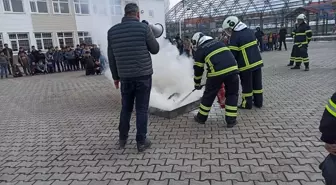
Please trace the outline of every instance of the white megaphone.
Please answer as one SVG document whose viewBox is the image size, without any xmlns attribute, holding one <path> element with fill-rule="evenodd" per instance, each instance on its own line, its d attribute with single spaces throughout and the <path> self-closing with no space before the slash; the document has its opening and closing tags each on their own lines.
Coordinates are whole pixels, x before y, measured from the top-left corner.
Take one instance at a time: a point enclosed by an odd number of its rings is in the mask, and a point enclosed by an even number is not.
<svg viewBox="0 0 336 185">
<path fill-rule="evenodd" d="M 157 38 L 161 37 L 164 31 L 164 28 L 162 24 L 158 23 L 154 24 L 148 24 L 152 31 L 155 37 L 156 38 Z"/>
</svg>

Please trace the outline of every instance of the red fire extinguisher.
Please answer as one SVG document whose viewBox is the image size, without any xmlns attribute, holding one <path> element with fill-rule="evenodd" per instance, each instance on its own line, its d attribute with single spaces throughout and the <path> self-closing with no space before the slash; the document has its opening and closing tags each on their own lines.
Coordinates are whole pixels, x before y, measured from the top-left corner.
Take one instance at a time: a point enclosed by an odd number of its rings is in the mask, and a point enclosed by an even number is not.
<svg viewBox="0 0 336 185">
<path fill-rule="evenodd" d="M 225 108 L 225 99 L 226 101 L 225 94 L 225 87 L 224 83 L 223 83 L 218 93 L 217 92 L 217 96 L 218 102 L 221 108 Z"/>
</svg>

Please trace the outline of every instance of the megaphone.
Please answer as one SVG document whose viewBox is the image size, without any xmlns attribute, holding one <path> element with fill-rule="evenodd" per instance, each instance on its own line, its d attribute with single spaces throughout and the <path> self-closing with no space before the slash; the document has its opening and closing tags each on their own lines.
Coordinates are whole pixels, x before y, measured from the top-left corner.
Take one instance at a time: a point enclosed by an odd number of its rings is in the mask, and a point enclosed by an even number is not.
<svg viewBox="0 0 336 185">
<path fill-rule="evenodd" d="M 158 23 L 154 24 L 149 24 L 149 26 L 151 29 L 155 37 L 156 38 L 157 38 L 161 37 L 164 31 L 164 28 L 162 24 Z"/>
</svg>

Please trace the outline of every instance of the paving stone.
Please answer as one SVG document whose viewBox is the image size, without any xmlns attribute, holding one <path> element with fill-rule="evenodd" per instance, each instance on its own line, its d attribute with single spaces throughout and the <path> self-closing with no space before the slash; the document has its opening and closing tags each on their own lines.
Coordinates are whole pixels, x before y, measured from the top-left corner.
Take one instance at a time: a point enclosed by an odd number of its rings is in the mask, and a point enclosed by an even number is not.
<svg viewBox="0 0 336 185">
<path fill-rule="evenodd" d="M 98 180 L 93 180 L 88 184 L 91 185 L 107 185 L 111 182 L 109 180 L 101 181 L 102 180 L 96 181 Z"/>
<path fill-rule="evenodd" d="M 128 185 L 129 181 L 128 180 L 124 181 L 119 181 L 111 180 L 109 184 L 107 185 Z"/>
<path fill-rule="evenodd" d="M 136 130 L 133 116 L 130 131 L 130 141 L 124 150 L 117 149 L 120 102 L 120 91 L 113 88 L 104 76 L 84 77 L 83 71 L 1 80 L 0 86 L 2 93 L 0 111 L 1 122 L 0 127 L 0 184 L 22 184 L 26 185 L 44 183 L 62 184 L 125 185 L 133 184 L 170 185 L 210 184 L 215 185 L 276 185 L 320 185 L 324 181 L 318 166 L 326 155 L 323 144 L 319 139 L 320 135 L 318 125 L 326 103 L 334 91 L 336 48 L 334 43 L 312 42 L 309 47 L 311 71 L 307 72 L 289 70 L 286 66 L 291 51 L 273 52 L 262 52 L 264 64 L 263 72 L 264 104 L 263 109 L 239 110 L 238 126 L 227 130 L 223 124 L 223 112 L 215 101 L 210 113 L 207 125 L 198 125 L 193 120 L 193 115 L 198 111 L 191 111 L 170 119 L 149 115 L 148 136 L 153 142 L 152 148 L 143 153 L 137 153 L 135 143 Z M 288 43 L 290 50 L 292 45 Z"/>
<path fill-rule="evenodd" d="M 69 185 L 73 182 L 71 181 L 63 181 L 57 180 L 53 182 L 52 185 Z"/>
<path fill-rule="evenodd" d="M 77 180 L 73 181 L 70 185 L 87 185 L 91 182 L 89 181 L 78 181 Z"/>
<path fill-rule="evenodd" d="M 36 182 L 32 185 L 50 185 L 55 181 L 43 181 L 37 180 L 39 181 L 34 181 Z"/>
</svg>

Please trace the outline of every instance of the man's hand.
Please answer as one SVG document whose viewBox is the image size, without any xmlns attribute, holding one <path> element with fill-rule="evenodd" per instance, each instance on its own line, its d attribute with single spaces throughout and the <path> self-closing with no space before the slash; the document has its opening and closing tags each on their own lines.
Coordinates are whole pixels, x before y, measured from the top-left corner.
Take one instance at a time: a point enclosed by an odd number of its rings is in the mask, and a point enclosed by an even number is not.
<svg viewBox="0 0 336 185">
<path fill-rule="evenodd" d="M 114 80 L 114 84 L 116 89 L 119 89 L 119 85 L 120 81 L 118 80 Z"/>
<path fill-rule="evenodd" d="M 326 143 L 325 145 L 325 149 L 331 154 L 336 155 L 336 144 L 330 144 Z"/>
<path fill-rule="evenodd" d="M 149 25 L 148 21 L 144 20 L 141 22 L 144 23 L 148 25 Z"/>
</svg>

